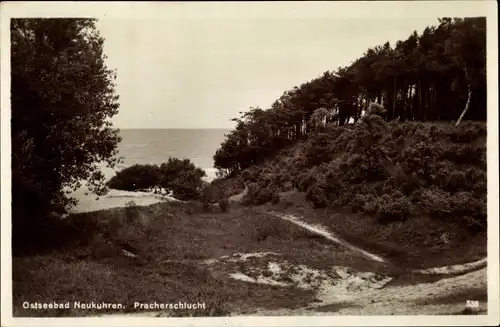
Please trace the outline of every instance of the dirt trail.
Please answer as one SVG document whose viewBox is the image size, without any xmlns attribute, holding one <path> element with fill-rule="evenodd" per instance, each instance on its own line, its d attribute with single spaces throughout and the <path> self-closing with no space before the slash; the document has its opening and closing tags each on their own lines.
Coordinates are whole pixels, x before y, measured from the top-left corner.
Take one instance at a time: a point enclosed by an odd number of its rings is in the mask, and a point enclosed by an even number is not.
<svg viewBox="0 0 500 327">
<path fill-rule="evenodd" d="M 383 258 L 353 245 L 352 245 L 338 237 L 324 227 L 320 225 L 312 225 L 307 223 L 292 215 L 285 215 L 274 212 L 270 212 L 270 214 L 282 219 L 286 220 L 292 223 L 316 234 L 321 235 L 327 239 L 339 244 L 351 250 L 362 254 L 372 260 L 383 263 L 387 262 Z"/>
<path fill-rule="evenodd" d="M 486 268 L 466 274 L 440 280 L 436 282 L 414 285 L 380 288 L 368 288 L 361 290 L 347 290 L 339 292 L 338 288 L 321 287 L 318 291 L 317 298 L 322 302 L 295 309 L 257 310 L 244 315 L 266 316 L 271 315 L 362 315 L 438 315 L 457 314 L 465 308 L 465 301 L 455 300 L 455 295 L 466 294 L 471 294 L 471 300 L 477 300 L 472 294 L 487 290 Z M 487 302 L 480 302 L 476 311 L 485 313 L 487 309 Z"/>
<path fill-rule="evenodd" d="M 237 253 L 207 260 L 198 260 L 198 264 L 203 265 L 226 276 L 244 283 L 252 283 L 274 285 L 280 287 L 296 287 L 314 290 L 316 294 L 316 301 L 304 304 L 301 308 L 268 310 L 263 308 L 256 308 L 243 312 L 233 312 L 230 316 L 247 315 L 269 316 L 292 315 L 304 316 L 321 315 L 430 315 L 457 314 L 465 308 L 464 294 L 472 294 L 470 300 L 479 300 L 475 297 L 487 292 L 487 258 L 471 263 L 426 269 L 412 270 L 414 274 L 438 275 L 442 278 L 436 281 L 410 285 L 391 285 L 392 277 L 370 272 L 357 271 L 349 267 L 333 266 L 327 269 L 318 270 L 304 265 L 294 265 L 283 259 L 280 253 L 268 252 L 257 252 L 255 253 Z M 382 263 L 388 263 L 384 258 L 346 242 L 323 226 L 310 224 L 293 215 L 287 215 L 274 212 L 267 212 L 276 217 L 287 221 L 345 247 L 374 261 Z M 166 316 L 167 312 L 132 313 L 135 316 L 147 315 Z M 477 309 L 484 314 L 487 308 L 487 302 L 483 301 Z M 250 258 L 259 259 L 259 265 L 249 261 Z"/>
<path fill-rule="evenodd" d="M 236 203 L 240 203 L 243 198 L 248 192 L 248 187 L 249 186 L 245 185 L 245 189 L 241 193 L 234 195 L 229 198 L 229 201 L 233 203 L 236 202 Z"/>
<path fill-rule="evenodd" d="M 388 263 L 385 259 L 381 257 L 351 244 L 340 238 L 333 233 L 328 231 L 326 227 L 317 224 L 313 225 L 305 222 L 296 216 L 288 214 L 288 215 L 281 214 L 274 212 L 268 212 L 276 217 L 281 218 L 316 234 L 321 235 L 327 239 L 337 243 L 351 250 L 362 254 L 372 260 L 383 263 Z M 435 275 L 445 276 L 448 275 L 464 274 L 481 269 L 487 266 L 487 258 L 484 258 L 475 262 L 454 265 L 450 266 L 436 267 L 425 269 L 416 269 L 412 272 L 416 274 Z"/>
<path fill-rule="evenodd" d="M 459 274 L 463 274 L 477 270 L 478 270 L 487 266 L 487 258 L 483 258 L 483 259 L 473 262 L 462 264 L 453 265 L 451 266 L 437 267 L 425 269 L 414 270 L 413 273 L 419 274 L 432 275 L 446 275 Z"/>
</svg>

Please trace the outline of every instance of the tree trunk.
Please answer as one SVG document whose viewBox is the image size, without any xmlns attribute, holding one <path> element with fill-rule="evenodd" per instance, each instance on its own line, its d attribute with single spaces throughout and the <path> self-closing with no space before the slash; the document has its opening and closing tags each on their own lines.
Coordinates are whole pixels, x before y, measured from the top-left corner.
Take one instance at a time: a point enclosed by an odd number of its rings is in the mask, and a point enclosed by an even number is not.
<svg viewBox="0 0 500 327">
<path fill-rule="evenodd" d="M 393 92 L 392 96 L 393 100 L 392 109 L 392 115 L 391 120 L 396 114 L 396 107 L 397 89 L 396 80 L 396 76 L 394 76 L 393 85 Z"/>
<path fill-rule="evenodd" d="M 438 117 L 438 115 L 436 115 L 437 108 L 436 104 L 437 102 L 437 98 L 436 85 L 433 85 L 432 92 L 432 99 L 431 116 L 432 118 L 430 119 L 435 119 L 433 118 Z"/>
<path fill-rule="evenodd" d="M 407 109 L 407 120 L 411 121 L 413 120 L 413 116 L 412 112 L 413 108 L 413 99 L 412 94 L 413 86 L 411 83 L 409 86 L 408 96 Z"/>
<path fill-rule="evenodd" d="M 466 68 L 464 68 L 464 72 L 467 80 L 468 88 L 468 96 L 467 101 L 465 107 L 455 125 L 456 128 L 461 122 L 463 118 L 467 112 L 469 108 L 472 93 L 471 82 L 469 76 L 469 75 Z"/>
<path fill-rule="evenodd" d="M 408 82 L 405 82 L 403 91 L 402 102 L 402 111 L 401 116 L 404 122 L 405 121 L 407 120 L 407 105 L 408 89 L 409 87 Z"/>
<path fill-rule="evenodd" d="M 422 84 L 419 78 L 418 83 L 418 109 L 419 115 L 418 119 L 424 121 L 425 121 L 425 117 L 423 113 L 424 113 L 422 101 Z"/>
<path fill-rule="evenodd" d="M 469 83 L 468 90 L 468 98 L 465 107 L 455 125 L 456 128 L 461 122 L 463 118 L 467 112 L 469 108 L 472 92 L 470 85 Z"/>
</svg>

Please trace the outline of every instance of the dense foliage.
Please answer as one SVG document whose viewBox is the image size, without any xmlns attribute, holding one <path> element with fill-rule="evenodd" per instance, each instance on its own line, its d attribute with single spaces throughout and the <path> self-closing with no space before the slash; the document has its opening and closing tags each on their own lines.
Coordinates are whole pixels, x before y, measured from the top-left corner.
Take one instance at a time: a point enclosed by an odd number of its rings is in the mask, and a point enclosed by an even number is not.
<svg viewBox="0 0 500 327">
<path fill-rule="evenodd" d="M 404 41 L 399 41 L 392 47 L 388 42 L 369 50 L 347 67 L 341 67 L 335 72 L 327 71 L 320 77 L 287 91 L 266 110 L 254 108 L 234 119 L 237 123 L 235 129 L 229 133 L 214 156 L 215 166 L 226 175 L 232 175 L 265 160 L 278 151 L 309 136 L 311 132 L 318 131 L 330 124 L 342 126 L 350 121 L 357 122 L 370 102 L 378 102 L 386 108 L 385 121 L 458 121 L 461 117 L 470 120 L 486 120 L 486 18 L 459 18 L 441 18 L 438 25 L 426 28 L 420 36 L 416 31 Z"/>
<path fill-rule="evenodd" d="M 265 164 L 248 168 L 241 174 L 251 189 L 246 200 L 246 204 L 260 204 L 275 201 L 280 192 L 290 191 L 295 188 L 306 194 L 306 198 L 316 207 L 342 207 L 376 216 L 381 223 L 408 219 L 413 216 L 427 215 L 439 219 L 448 219 L 481 229 L 486 226 L 487 191 L 486 166 L 486 124 L 467 121 L 455 128 L 452 124 L 412 122 L 400 123 L 394 121 L 386 122 L 377 114 L 365 116 L 359 124 L 340 126 L 329 126 L 322 131 L 311 133 L 309 139 L 283 151 Z"/>
<path fill-rule="evenodd" d="M 107 184 L 110 188 L 122 190 L 133 191 L 145 189 L 160 188 L 166 191 L 171 191 L 176 199 L 185 200 L 196 199 L 200 197 L 203 184 L 203 179 L 206 175 L 205 171 L 197 167 L 188 159 L 169 158 L 167 162 L 160 165 L 141 165 L 137 164 L 122 170 L 109 180 Z"/>
<path fill-rule="evenodd" d="M 93 19 L 11 19 L 11 92 L 12 118 L 11 122 L 12 140 L 12 201 L 14 238 L 21 237 L 25 227 L 35 230 L 36 221 L 56 209 L 61 211 L 74 202 L 63 190 L 79 188 L 81 180 L 88 180 L 90 188 L 98 194 L 105 193 L 104 177 L 98 168 L 97 163 L 104 161 L 114 166 L 117 144 L 120 140 L 116 129 L 112 129 L 108 119 L 118 113 L 119 104 L 114 89 L 115 72 L 107 68 L 104 62 L 103 39 L 98 32 Z"/>
</svg>

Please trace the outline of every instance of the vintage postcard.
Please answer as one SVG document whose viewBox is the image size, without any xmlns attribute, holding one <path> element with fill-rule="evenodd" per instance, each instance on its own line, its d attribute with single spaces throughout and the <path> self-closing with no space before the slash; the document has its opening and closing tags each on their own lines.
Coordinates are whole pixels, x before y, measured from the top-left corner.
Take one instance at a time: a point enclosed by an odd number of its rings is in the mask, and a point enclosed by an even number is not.
<svg viewBox="0 0 500 327">
<path fill-rule="evenodd" d="M 144 326 L 221 326 L 499 325 L 498 119 L 498 79 L 497 6 L 495 1 L 153 2 L 5 2 L 1 4 L 1 110 L 2 326 Z"/>
</svg>

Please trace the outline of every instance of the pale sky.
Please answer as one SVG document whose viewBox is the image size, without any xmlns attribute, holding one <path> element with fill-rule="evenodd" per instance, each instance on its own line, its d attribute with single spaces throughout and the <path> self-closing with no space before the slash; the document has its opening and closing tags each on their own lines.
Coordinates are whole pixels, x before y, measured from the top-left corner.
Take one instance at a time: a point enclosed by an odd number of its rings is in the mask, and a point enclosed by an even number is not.
<svg viewBox="0 0 500 327">
<path fill-rule="evenodd" d="M 416 29 L 420 34 L 426 26 L 438 24 L 437 16 L 419 17 L 404 16 L 399 18 L 296 18 L 245 18 L 241 19 L 227 18 L 205 19 L 201 18 L 133 19 L 100 19 L 97 26 L 105 40 L 104 47 L 109 68 L 117 69 L 117 92 L 120 97 L 120 113 L 113 118 L 114 126 L 121 128 L 231 128 L 235 125 L 230 119 L 239 116 L 238 112 L 247 110 L 252 106 L 267 108 L 286 91 L 318 76 L 328 70 L 347 65 L 359 57 L 369 48 L 390 41 L 392 46 L 398 40 L 404 40 Z"/>
</svg>

